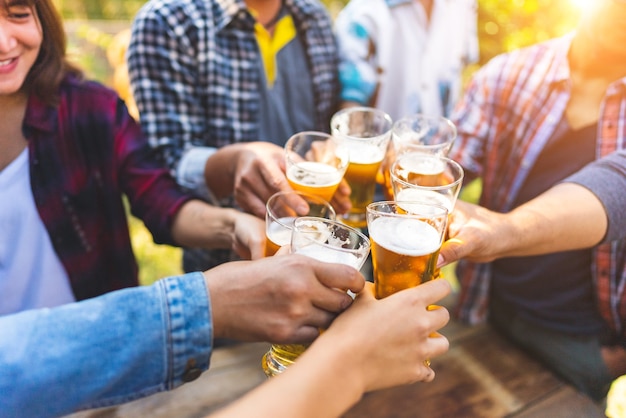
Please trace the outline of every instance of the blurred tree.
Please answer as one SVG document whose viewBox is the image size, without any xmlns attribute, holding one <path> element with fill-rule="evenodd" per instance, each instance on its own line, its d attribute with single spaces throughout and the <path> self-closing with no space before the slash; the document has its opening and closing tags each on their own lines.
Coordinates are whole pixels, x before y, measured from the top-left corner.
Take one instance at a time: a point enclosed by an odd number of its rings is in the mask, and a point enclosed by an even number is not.
<svg viewBox="0 0 626 418">
<path fill-rule="evenodd" d="M 481 53 L 480 64 L 483 64 L 495 55 L 565 34 L 573 29 L 577 23 L 580 12 L 574 0 L 514 0 L 510 1 L 492 0 L 478 0 L 478 22 L 479 40 Z"/>
</svg>

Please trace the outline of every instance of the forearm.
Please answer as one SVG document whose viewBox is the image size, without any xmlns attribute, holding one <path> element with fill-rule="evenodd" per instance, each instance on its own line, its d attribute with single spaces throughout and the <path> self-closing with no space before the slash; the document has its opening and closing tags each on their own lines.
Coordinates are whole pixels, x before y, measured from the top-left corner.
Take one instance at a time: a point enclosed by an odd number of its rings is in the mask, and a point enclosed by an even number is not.
<svg viewBox="0 0 626 418">
<path fill-rule="evenodd" d="M 196 273 L 177 278 L 170 278 L 149 286 L 121 290 L 81 302 L 68 304 L 57 308 L 26 311 L 0 318 L 0 409 L 2 417 L 41 416 L 61 416 L 77 410 L 121 403 L 181 385 L 188 362 L 192 359 L 199 370 L 207 369 L 211 352 L 211 327 L 209 305 L 204 277 Z M 33 403 L 33 393 L 38 399 Z"/>
<path fill-rule="evenodd" d="M 573 183 L 564 183 L 555 186 L 540 196 L 517 208 L 505 216 L 509 220 L 508 225 L 500 229 L 493 241 L 503 243 L 501 251 L 496 257 L 533 255 L 591 247 L 599 243 L 605 235 L 607 228 L 607 217 L 603 206 L 599 199 L 587 188 Z"/>
<path fill-rule="evenodd" d="M 176 215 L 172 227 L 172 235 L 176 243 L 181 246 L 188 247 L 214 249 L 218 248 L 222 249 L 230 249 L 235 241 L 235 230 L 236 210 L 228 208 L 224 208 L 212 206 L 200 200 L 191 200 L 182 206 Z"/>
<path fill-rule="evenodd" d="M 358 381 L 355 371 L 359 369 L 349 361 L 354 354 L 335 345 L 330 346 L 322 342 L 323 334 L 299 359 L 282 374 L 272 378 L 264 384 L 256 388 L 244 397 L 211 416 L 211 418 L 224 418 L 249 416 L 275 418 L 291 418 L 295 416 L 306 418 L 339 417 L 360 399 L 363 393 L 363 387 L 354 383 Z"/>
</svg>

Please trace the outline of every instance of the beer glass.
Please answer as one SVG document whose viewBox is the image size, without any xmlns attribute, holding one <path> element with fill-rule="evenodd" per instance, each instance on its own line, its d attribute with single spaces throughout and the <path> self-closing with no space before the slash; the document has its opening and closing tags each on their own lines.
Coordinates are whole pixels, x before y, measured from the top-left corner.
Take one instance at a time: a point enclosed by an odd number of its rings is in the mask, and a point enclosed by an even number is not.
<svg viewBox="0 0 626 418">
<path fill-rule="evenodd" d="M 331 136 L 322 132 L 307 131 L 294 134 L 285 144 L 286 177 L 292 189 L 318 196 L 330 202 L 348 166 L 349 157 L 348 150 L 345 146 L 341 145 Z"/>
<path fill-rule="evenodd" d="M 284 191 L 276 193 L 269 198 L 266 204 L 266 233 L 265 256 L 272 256 L 278 251 L 280 247 L 290 243 L 294 220 L 300 216 L 313 216 L 335 220 L 336 214 L 332 206 L 326 201 L 316 196 L 296 191 Z M 308 206 L 308 211 L 304 213 L 297 213 L 294 206 L 303 200 Z"/>
<path fill-rule="evenodd" d="M 410 152 L 402 155 L 391 165 L 390 173 L 395 201 L 424 201 L 445 206 L 451 214 L 462 185 L 464 174 L 462 167 L 456 162 L 448 158 L 415 152 Z"/>
<path fill-rule="evenodd" d="M 349 265 L 359 270 L 369 255 L 370 247 L 370 240 L 357 229 L 337 221 L 314 217 L 300 217 L 295 220 L 291 240 L 291 253 L 302 254 L 326 262 L 337 263 Z M 309 345 L 299 344 L 274 344 L 263 357 L 262 366 L 266 376 L 271 377 L 281 373 L 299 357 Z"/>
<path fill-rule="evenodd" d="M 445 206 L 417 201 L 383 201 L 370 204 L 367 208 L 367 223 L 371 245 L 373 272 L 376 299 L 381 299 L 404 289 L 413 287 L 438 277 L 437 262 L 439 251 L 443 242 L 448 220 L 448 211 Z"/>
<path fill-rule="evenodd" d="M 444 117 L 429 116 L 422 114 L 415 114 L 396 121 L 393 123 L 391 138 L 385 158 L 381 166 L 383 186 L 383 193 L 386 199 L 393 200 L 393 190 L 391 182 L 390 168 L 397 157 L 407 152 L 419 152 L 431 155 L 446 157 L 457 135 L 456 127 L 450 120 Z"/>
<path fill-rule="evenodd" d="M 352 208 L 348 213 L 342 216 L 342 220 L 347 224 L 354 227 L 361 228 L 366 226 L 365 212 L 366 206 L 374 200 L 374 196 L 377 176 L 390 139 L 392 123 L 390 116 L 381 110 L 368 107 L 351 107 L 338 111 L 331 119 L 331 132 L 340 142 L 348 146 L 350 162 L 344 176 L 352 191 L 350 196 Z"/>
</svg>

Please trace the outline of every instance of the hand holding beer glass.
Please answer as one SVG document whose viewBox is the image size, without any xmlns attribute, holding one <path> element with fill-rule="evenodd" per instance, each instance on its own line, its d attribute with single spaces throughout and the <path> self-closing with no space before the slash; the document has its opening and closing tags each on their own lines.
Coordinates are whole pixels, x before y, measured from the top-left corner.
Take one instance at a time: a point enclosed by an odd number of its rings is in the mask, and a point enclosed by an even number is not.
<svg viewBox="0 0 626 418">
<path fill-rule="evenodd" d="M 342 219 L 347 224 L 354 227 L 361 228 L 366 226 L 365 214 L 366 206 L 374 200 L 375 187 L 377 174 L 386 152 L 390 137 L 392 122 L 390 116 L 381 110 L 368 107 L 350 107 L 337 112 L 331 119 L 331 132 L 340 142 L 349 148 L 350 162 L 344 177 L 352 191 L 350 197 L 352 208 Z"/>
<path fill-rule="evenodd" d="M 371 203 L 367 208 L 367 224 L 372 247 L 371 249 L 376 298 L 381 299 L 404 289 L 413 287 L 436 278 L 437 259 L 444 237 L 448 220 L 448 210 L 444 206 L 422 202 L 385 201 Z"/>
<path fill-rule="evenodd" d="M 384 201 L 370 204 L 367 208 L 367 221 L 371 244 L 373 272 L 376 299 L 381 299 L 402 290 L 413 287 L 439 277 L 437 266 L 438 255 L 442 245 L 448 221 L 448 211 L 446 207 L 429 203 Z M 430 368 L 430 359 L 425 359 L 424 364 Z M 437 305 L 431 305 L 428 309 L 436 309 Z"/>
<path fill-rule="evenodd" d="M 348 167 L 349 157 L 348 149 L 340 144 L 331 136 L 323 132 L 311 131 L 305 131 L 293 135 L 285 145 L 286 178 L 293 189 L 317 196 L 327 201 L 331 200 Z"/>
<path fill-rule="evenodd" d="M 282 246 L 290 244 L 293 225 L 296 218 L 300 216 L 312 216 L 335 220 L 336 214 L 332 206 L 322 198 L 301 192 L 295 191 L 285 191 L 276 193 L 269 198 L 266 204 L 266 233 L 265 256 L 273 256 Z M 293 208 L 304 200 L 308 206 L 308 211 L 299 213 Z"/>
<path fill-rule="evenodd" d="M 449 119 L 442 117 L 436 117 L 420 114 L 416 114 L 395 121 L 392 128 L 391 141 L 388 147 L 387 153 L 381 167 L 383 178 L 383 192 L 386 199 L 393 200 L 393 190 L 391 181 L 390 168 L 394 161 L 403 154 L 409 152 L 415 152 L 442 157 L 446 157 L 457 135 L 456 127 Z"/>
<path fill-rule="evenodd" d="M 300 217 L 295 219 L 291 239 L 291 253 L 306 255 L 321 261 L 348 265 L 359 270 L 369 255 L 370 247 L 370 240 L 358 230 L 333 220 L 314 217 Z M 305 351 L 308 346 L 301 344 L 274 344 L 263 357 L 262 364 L 263 369 L 268 378 L 281 373 L 290 365 Z"/>
</svg>

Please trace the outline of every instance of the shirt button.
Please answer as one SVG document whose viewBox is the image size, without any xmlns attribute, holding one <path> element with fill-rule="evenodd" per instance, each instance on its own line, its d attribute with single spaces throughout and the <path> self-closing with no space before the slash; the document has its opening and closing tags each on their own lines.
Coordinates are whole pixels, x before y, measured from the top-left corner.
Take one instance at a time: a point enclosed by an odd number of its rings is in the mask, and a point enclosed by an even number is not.
<svg viewBox="0 0 626 418">
<path fill-rule="evenodd" d="M 182 380 L 187 383 L 197 379 L 202 373 L 201 369 L 197 367 L 196 368 L 196 363 L 195 359 L 189 359 L 186 364 L 186 368 L 182 376 Z"/>
<path fill-rule="evenodd" d="M 187 370 L 183 373 L 182 380 L 187 383 L 197 379 L 202 373 L 202 371 L 198 368 L 192 368 Z"/>
</svg>

